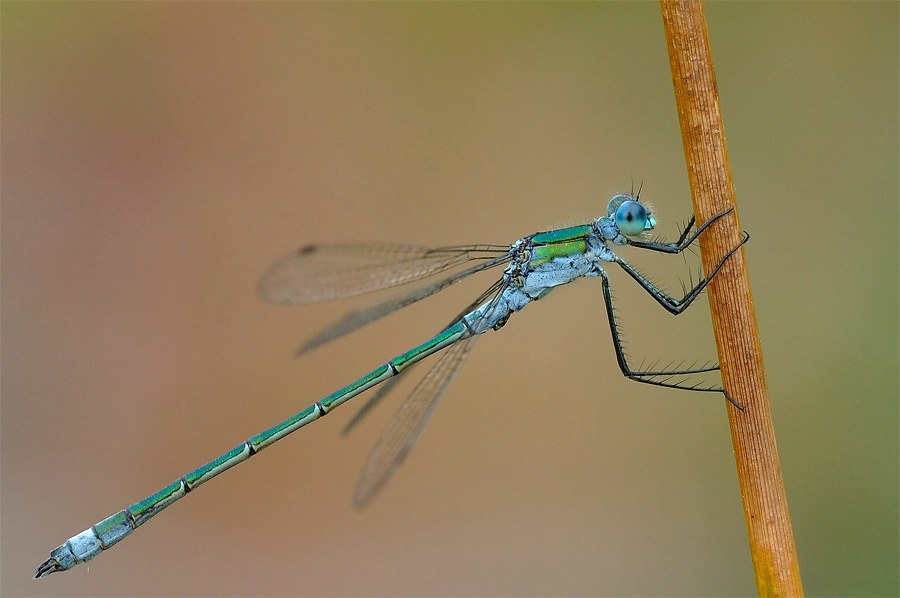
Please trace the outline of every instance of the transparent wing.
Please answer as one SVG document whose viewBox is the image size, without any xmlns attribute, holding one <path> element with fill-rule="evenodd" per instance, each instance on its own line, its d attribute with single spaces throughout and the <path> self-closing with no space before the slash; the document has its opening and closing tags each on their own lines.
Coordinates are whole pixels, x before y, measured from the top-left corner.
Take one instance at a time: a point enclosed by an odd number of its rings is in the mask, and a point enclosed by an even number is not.
<svg viewBox="0 0 900 598">
<path fill-rule="evenodd" d="M 377 390 L 358 410 L 353 417 L 342 430 L 342 434 L 346 435 L 388 394 L 399 381 L 419 364 L 413 363 L 400 373 L 381 384 Z M 493 284 L 451 321 L 447 327 L 452 326 L 458 322 L 466 315 L 493 295 L 497 298 L 500 294 L 504 284 L 504 280 L 500 279 Z"/>
<path fill-rule="evenodd" d="M 301 304 L 342 298 L 412 282 L 473 260 L 494 258 L 508 253 L 509 248 L 502 246 L 480 245 L 431 249 L 417 246 L 370 244 L 334 244 L 305 246 L 279 260 L 263 276 L 258 286 L 259 295 L 266 301 L 283 304 Z"/>
<path fill-rule="evenodd" d="M 423 287 L 392 297 L 370 306 L 349 311 L 329 326 L 311 338 L 296 352 L 297 356 L 321 345 L 353 331 L 375 320 L 385 316 L 399 309 L 430 296 L 471 275 L 507 262 L 511 259 L 507 252 L 500 256 L 492 258 Z"/>
<path fill-rule="evenodd" d="M 471 349 L 476 336 L 470 336 L 450 346 L 438 362 L 417 385 L 385 429 L 368 459 L 354 492 L 354 506 L 361 509 L 381 489 L 417 442 L 439 402 Z M 450 323 L 454 324 L 492 295 L 495 303 L 503 293 L 505 281 L 501 279 L 496 282 Z M 368 411 L 369 404 L 363 408 Z M 490 313 L 490 306 L 485 312 Z"/>
<path fill-rule="evenodd" d="M 366 402 L 357 411 L 344 427 L 341 434 L 346 435 L 362 421 L 362 420 L 386 395 L 390 393 L 394 386 L 410 372 L 418 364 L 413 364 L 399 374 L 383 382 Z"/>
<path fill-rule="evenodd" d="M 402 405 L 381 436 L 369 457 L 357 484 L 353 499 L 354 505 L 358 508 L 365 506 L 377 492 L 381 489 L 417 442 L 444 393 L 471 349 L 475 337 L 469 337 L 456 343 L 447 349 L 438 362 L 419 383 Z"/>
</svg>

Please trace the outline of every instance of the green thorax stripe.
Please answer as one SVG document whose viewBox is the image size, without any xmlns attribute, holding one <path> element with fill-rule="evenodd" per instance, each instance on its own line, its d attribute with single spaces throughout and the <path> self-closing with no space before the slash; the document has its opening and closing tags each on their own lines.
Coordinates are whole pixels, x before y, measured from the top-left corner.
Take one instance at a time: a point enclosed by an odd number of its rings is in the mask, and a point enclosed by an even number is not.
<svg viewBox="0 0 900 598">
<path fill-rule="evenodd" d="M 532 241 L 535 245 L 554 244 L 566 241 L 582 240 L 592 232 L 592 225 L 586 224 L 568 228 L 560 229 L 536 234 L 532 237 Z"/>
<path fill-rule="evenodd" d="M 584 253 L 586 246 L 585 238 L 593 231 L 591 225 L 583 225 L 574 227 L 541 233 L 533 236 L 532 241 L 534 245 L 531 251 L 531 265 L 535 266 L 553 259 Z"/>
</svg>

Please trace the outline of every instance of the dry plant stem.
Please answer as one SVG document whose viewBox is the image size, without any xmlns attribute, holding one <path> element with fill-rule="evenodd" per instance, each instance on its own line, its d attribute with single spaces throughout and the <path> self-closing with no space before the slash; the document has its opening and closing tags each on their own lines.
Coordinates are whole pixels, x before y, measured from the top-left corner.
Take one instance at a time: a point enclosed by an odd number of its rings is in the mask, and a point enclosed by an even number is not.
<svg viewBox="0 0 900 598">
<path fill-rule="evenodd" d="M 776 442 L 754 307 L 743 248 L 730 259 L 708 287 L 709 299 L 724 386 L 732 397 L 746 408 L 742 412 L 727 404 L 729 420 L 757 588 L 758 596 L 803 596 L 800 573 Z M 734 206 L 736 210 L 699 239 L 706 272 L 711 271 L 718 259 L 740 241 L 740 227 L 703 7 L 701 0 L 660 0 L 689 178 L 697 223 L 701 224 L 714 215 Z"/>
</svg>

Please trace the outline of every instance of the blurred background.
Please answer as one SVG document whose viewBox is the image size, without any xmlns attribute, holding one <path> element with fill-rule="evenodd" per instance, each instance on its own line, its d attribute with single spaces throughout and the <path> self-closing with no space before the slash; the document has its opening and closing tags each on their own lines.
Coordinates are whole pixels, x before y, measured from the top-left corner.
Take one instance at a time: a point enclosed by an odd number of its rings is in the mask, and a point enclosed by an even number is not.
<svg viewBox="0 0 900 598">
<path fill-rule="evenodd" d="M 610 195 L 643 184 L 642 196 L 655 205 L 661 235 L 673 239 L 692 211 L 659 9 L 655 3 L 501 4 L 331 4 L 1 3 L 2 15 L 2 594 L 23 596 L 320 595 L 754 595 L 755 589 L 723 398 L 643 386 L 623 379 L 616 366 L 597 281 L 581 281 L 518 313 L 502 331 L 482 336 L 415 451 L 383 492 L 361 513 L 350 506 L 352 488 L 372 445 L 414 381 L 410 379 L 348 438 L 339 434 L 355 407 L 347 406 L 209 484 L 88 565 L 35 582 L 33 571 L 58 544 L 427 338 L 495 280 L 487 273 L 295 361 L 292 351 L 331 319 L 366 299 L 290 308 L 265 305 L 255 295 L 256 280 L 274 260 L 303 244 L 336 240 L 430 245 L 509 243 L 532 232 L 589 221 L 602 214 Z M 753 234 L 747 249 L 782 461 L 806 593 L 811 596 L 897 596 L 898 588 L 898 138 L 898 5 L 894 3 L 709 3 L 707 14 L 743 228 Z M 675 320 L 620 271 L 611 270 L 620 316 L 635 360 L 706 360 L 716 356 L 705 299 Z M 674 291 L 699 268 L 699 259 L 620 252 Z"/>
</svg>

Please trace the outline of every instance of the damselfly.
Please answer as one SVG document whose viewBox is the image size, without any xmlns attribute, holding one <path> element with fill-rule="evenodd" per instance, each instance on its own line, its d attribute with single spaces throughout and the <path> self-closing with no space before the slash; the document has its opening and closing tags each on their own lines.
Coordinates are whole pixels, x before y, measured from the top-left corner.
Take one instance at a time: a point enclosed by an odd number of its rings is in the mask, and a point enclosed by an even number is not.
<svg viewBox="0 0 900 598">
<path fill-rule="evenodd" d="M 439 401 L 480 334 L 503 327 L 513 313 L 548 294 L 552 289 L 583 277 L 599 277 L 618 365 L 622 373 L 631 380 L 663 387 L 722 393 L 737 409 L 741 407 L 720 387 L 691 382 L 691 376 L 717 370 L 718 365 L 672 370 L 642 371 L 630 367 L 622 346 L 607 275 L 601 264 L 616 263 L 671 314 L 680 314 L 696 299 L 730 256 L 749 239 L 748 234 L 720 260 L 714 270 L 677 299 L 664 292 L 611 250 L 611 246 L 627 246 L 675 255 L 687 249 L 707 227 L 732 211 L 724 211 L 697 228 L 692 217 L 675 244 L 651 240 L 648 233 L 657 225 L 650 209 L 630 194 L 618 194 L 609 201 L 606 215 L 588 224 L 533 234 L 508 246 L 478 245 L 432 249 L 401 245 L 308 245 L 278 261 L 263 277 L 258 287 L 262 298 L 273 303 L 300 304 L 347 297 L 409 283 L 447 272 L 446 276 L 425 286 L 362 309 L 351 312 L 308 342 L 301 350 L 308 350 L 430 295 L 481 271 L 505 265 L 503 276 L 451 321 L 440 333 L 273 427 L 257 435 L 150 496 L 101 521 L 66 541 L 36 571 L 35 578 L 69 569 L 98 555 L 193 489 L 370 388 L 385 382 L 348 425 L 352 426 L 398 379 L 424 358 L 446 348 L 445 353 L 412 391 L 379 439 L 354 490 L 354 505 L 364 506 L 386 482 L 417 441 Z"/>
</svg>

